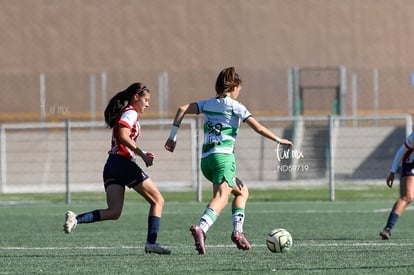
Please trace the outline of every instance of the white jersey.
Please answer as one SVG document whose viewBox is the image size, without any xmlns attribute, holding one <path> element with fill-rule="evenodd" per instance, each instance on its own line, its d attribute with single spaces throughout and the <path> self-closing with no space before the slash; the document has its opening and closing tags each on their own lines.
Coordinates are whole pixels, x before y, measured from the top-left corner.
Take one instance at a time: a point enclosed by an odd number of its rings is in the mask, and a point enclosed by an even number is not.
<svg viewBox="0 0 414 275">
<path fill-rule="evenodd" d="M 413 155 L 414 149 L 414 132 L 412 132 L 405 140 L 404 142 L 399 149 L 396 154 L 392 165 L 391 172 L 396 172 L 400 163 L 412 163 L 414 160 L 414 153 Z"/>
<path fill-rule="evenodd" d="M 202 158 L 214 153 L 220 153 L 231 154 L 234 150 L 234 145 L 240 126 L 240 121 L 245 121 L 251 114 L 244 105 L 228 96 L 221 98 L 216 97 L 197 102 L 199 112 L 204 114 L 204 137 L 202 151 Z"/>
</svg>

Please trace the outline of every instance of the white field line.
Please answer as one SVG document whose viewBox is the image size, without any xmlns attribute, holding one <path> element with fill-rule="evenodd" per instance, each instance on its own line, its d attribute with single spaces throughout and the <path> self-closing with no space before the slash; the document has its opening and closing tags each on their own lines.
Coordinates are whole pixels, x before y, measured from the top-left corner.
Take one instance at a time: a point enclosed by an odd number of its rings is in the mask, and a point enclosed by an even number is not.
<svg viewBox="0 0 414 275">
<path fill-rule="evenodd" d="M 391 211 L 392 205 L 388 208 L 376 209 L 373 211 L 374 213 L 389 212 Z M 406 209 L 406 211 L 409 211 L 414 210 L 414 207 L 412 206 L 408 206 Z"/>
<path fill-rule="evenodd" d="M 301 243 L 295 243 L 294 246 L 299 247 L 357 247 L 383 247 L 381 246 L 388 247 L 392 246 L 399 247 L 403 247 L 414 246 L 414 243 L 394 243 L 387 241 L 382 242 L 376 242 L 372 243 L 368 242 L 364 243 L 339 243 L 335 242 L 329 243 L 309 243 L 305 242 Z M 134 250 L 139 249 L 143 249 L 144 246 L 116 246 L 112 247 L 108 246 L 86 246 L 84 247 L 0 247 L 0 251 L 3 250 L 39 250 L 103 250 L 116 250 L 123 249 L 127 250 L 132 249 Z M 234 248 L 234 244 L 228 245 L 206 245 L 207 248 Z M 193 248 L 193 245 L 182 245 L 180 246 L 166 246 L 169 248 Z M 252 247 L 264 247 L 267 245 L 261 244 L 251 244 Z"/>
<path fill-rule="evenodd" d="M 279 211 L 277 209 L 267 210 L 255 210 L 257 209 L 251 210 L 247 210 L 249 214 L 259 213 L 263 214 L 264 213 L 288 213 L 309 214 L 323 214 L 344 213 L 353 213 L 360 214 L 373 213 L 377 213 L 390 212 L 392 207 L 391 203 L 389 208 L 381 208 L 370 210 L 361 209 L 359 210 L 331 210 L 327 209 L 321 210 L 317 209 L 317 210 L 310 209 L 300 210 L 296 209 L 292 210 L 288 210 L 284 209 Z M 414 210 L 414 206 L 410 206 L 406 208 L 406 211 L 410 211 Z M 171 211 L 167 213 L 171 214 Z"/>
</svg>

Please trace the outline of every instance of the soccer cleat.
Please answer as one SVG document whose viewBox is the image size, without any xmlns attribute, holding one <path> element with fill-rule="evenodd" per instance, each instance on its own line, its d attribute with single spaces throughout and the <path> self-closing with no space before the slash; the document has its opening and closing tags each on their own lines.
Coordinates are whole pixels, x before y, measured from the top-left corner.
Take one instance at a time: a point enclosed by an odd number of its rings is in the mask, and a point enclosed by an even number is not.
<svg viewBox="0 0 414 275">
<path fill-rule="evenodd" d="M 236 244 L 238 249 L 245 250 L 249 250 L 250 248 L 250 244 L 244 234 L 245 233 L 233 232 L 231 236 L 231 240 Z"/>
<path fill-rule="evenodd" d="M 195 243 L 196 250 L 197 250 L 199 254 L 206 254 L 206 250 L 204 246 L 204 242 L 206 238 L 205 234 L 201 228 L 197 225 L 193 225 L 192 227 L 191 225 L 190 231 L 194 239 Z"/>
<path fill-rule="evenodd" d="M 161 246 L 157 243 L 153 244 L 147 243 L 145 245 L 145 253 L 149 253 L 164 254 L 171 254 L 171 251 L 168 249 Z"/>
<path fill-rule="evenodd" d="M 391 237 L 391 229 L 387 227 L 385 227 L 379 234 L 383 240 L 389 240 Z"/>
<path fill-rule="evenodd" d="M 76 228 L 77 224 L 76 215 L 75 213 L 71 211 L 67 211 L 65 214 L 65 224 L 63 225 L 64 229 L 63 230 L 66 234 L 70 234 L 72 231 L 72 230 Z"/>
</svg>

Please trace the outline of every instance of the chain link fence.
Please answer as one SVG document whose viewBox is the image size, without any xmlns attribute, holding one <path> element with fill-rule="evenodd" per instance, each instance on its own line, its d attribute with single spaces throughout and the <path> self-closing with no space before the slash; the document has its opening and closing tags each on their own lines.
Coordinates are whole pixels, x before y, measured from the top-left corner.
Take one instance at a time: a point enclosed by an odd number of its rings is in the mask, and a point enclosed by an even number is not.
<svg viewBox="0 0 414 275">
<path fill-rule="evenodd" d="M 387 116 L 309 116 L 287 117 L 256 117 L 259 121 L 278 135 L 293 141 L 295 146 L 291 148 L 286 148 L 260 136 L 243 123 L 236 144 L 238 175 L 249 187 L 257 189 L 268 188 L 329 185 L 332 189 L 331 199 L 334 199 L 335 183 L 344 184 L 374 184 L 383 183 L 388 172 L 395 153 L 412 128 L 411 115 L 389 115 Z M 0 124 L 0 160 L 1 180 L 0 185 L 2 193 L 34 192 L 93 191 L 103 190 L 102 179 L 102 171 L 110 145 L 111 131 L 105 128 L 103 122 L 67 122 L 65 123 Z M 139 141 L 140 148 L 155 153 L 154 166 L 145 169 L 161 190 L 175 191 L 186 190 L 202 190 L 204 186 L 209 184 L 201 175 L 199 170 L 200 142 L 202 131 L 200 117 L 186 119 L 179 132 L 177 148 L 173 154 L 162 148 L 169 133 L 170 120 L 142 120 L 143 134 Z"/>
</svg>

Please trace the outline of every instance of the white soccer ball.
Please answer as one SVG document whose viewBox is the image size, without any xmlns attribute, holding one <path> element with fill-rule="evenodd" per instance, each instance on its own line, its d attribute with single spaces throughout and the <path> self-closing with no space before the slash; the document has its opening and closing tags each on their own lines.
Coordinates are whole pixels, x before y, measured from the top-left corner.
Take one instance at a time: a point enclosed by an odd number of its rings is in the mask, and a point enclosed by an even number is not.
<svg viewBox="0 0 414 275">
<path fill-rule="evenodd" d="M 282 228 L 278 228 L 271 231 L 266 237 L 266 243 L 267 247 L 271 252 L 276 253 L 284 253 L 289 251 L 293 244 L 293 240 L 291 235 L 287 230 Z"/>
</svg>

